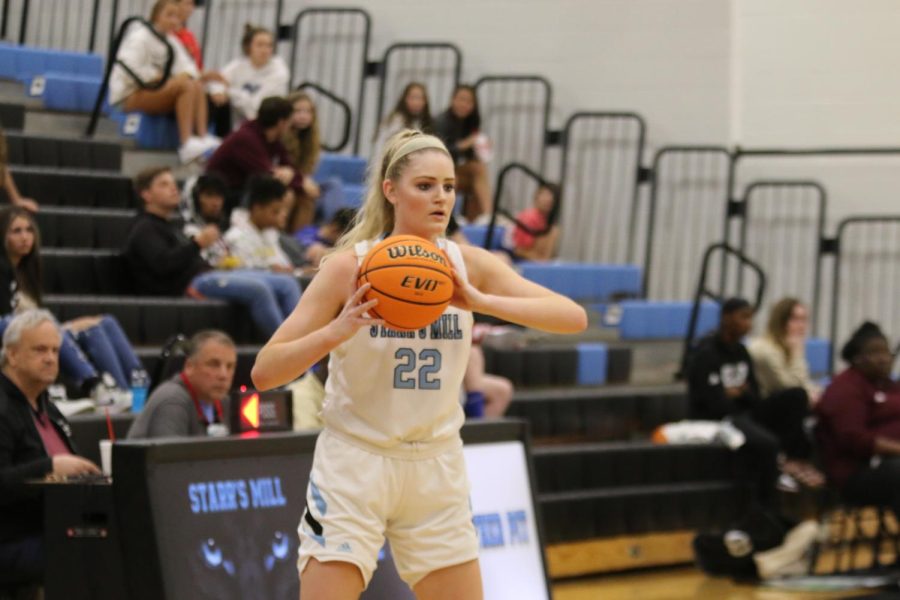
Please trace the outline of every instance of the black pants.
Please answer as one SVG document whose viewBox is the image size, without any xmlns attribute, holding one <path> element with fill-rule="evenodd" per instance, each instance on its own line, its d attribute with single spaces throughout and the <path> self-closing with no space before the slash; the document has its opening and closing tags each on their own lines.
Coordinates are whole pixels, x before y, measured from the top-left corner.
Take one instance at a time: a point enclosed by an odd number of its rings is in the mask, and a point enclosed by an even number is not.
<svg viewBox="0 0 900 600">
<path fill-rule="evenodd" d="M 896 515 L 900 516 L 900 457 L 882 458 L 881 463 L 876 467 L 865 467 L 850 477 L 843 488 L 843 495 L 846 500 L 854 504 L 861 505 L 885 506 L 891 508 Z"/>
<path fill-rule="evenodd" d="M 791 388 L 774 393 L 762 401 L 751 413 L 754 419 L 777 437 L 782 451 L 790 458 L 806 459 L 810 458 L 812 449 L 810 441 L 803 427 L 804 420 L 809 414 L 809 399 L 805 390 L 801 388 Z"/>
<path fill-rule="evenodd" d="M 745 435 L 746 443 L 738 450 L 738 475 L 755 489 L 757 503 L 766 508 L 774 508 L 777 500 L 775 485 L 779 474 L 777 462 L 780 451 L 793 458 L 809 458 L 812 447 L 803 428 L 803 422 L 808 413 L 808 396 L 802 388 L 793 388 L 772 394 L 751 411 L 732 416 L 730 421 Z"/>
<path fill-rule="evenodd" d="M 43 581 L 45 564 L 43 540 L 40 536 L 9 542 L 0 542 L 0 596 L 14 587 L 21 592 L 30 589 L 28 584 L 39 584 Z M 18 593 L 12 597 L 19 597 Z"/>
<path fill-rule="evenodd" d="M 216 136 L 225 139 L 231 132 L 232 126 L 231 107 L 229 103 L 219 106 L 213 103 L 207 95 L 209 121 L 212 126 Z"/>
</svg>

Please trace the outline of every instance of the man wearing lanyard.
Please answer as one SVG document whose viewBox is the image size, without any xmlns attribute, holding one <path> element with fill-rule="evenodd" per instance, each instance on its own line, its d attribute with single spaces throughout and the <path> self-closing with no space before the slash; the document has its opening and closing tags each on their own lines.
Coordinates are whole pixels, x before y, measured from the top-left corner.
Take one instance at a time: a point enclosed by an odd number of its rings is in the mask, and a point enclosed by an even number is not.
<svg viewBox="0 0 900 600">
<path fill-rule="evenodd" d="M 47 396 L 46 388 L 56 380 L 58 373 L 58 356 L 61 339 L 58 323 L 48 311 L 33 309 L 24 311 L 11 320 L 4 333 L 0 377 L 0 582 L 3 586 L 37 584 L 43 580 L 43 506 L 40 489 L 25 484 L 51 474 L 60 477 L 74 477 L 99 473 L 99 469 L 91 462 L 75 455 L 68 423 Z M 28 597 L 24 589 L 15 597 Z"/>
<path fill-rule="evenodd" d="M 224 416 L 222 402 L 230 391 L 237 361 L 235 344 L 229 336 L 221 331 L 207 330 L 193 336 L 182 372 L 163 383 L 151 394 L 144 409 L 138 416 L 128 432 L 128 439 L 136 439 L 168 437 L 203 436 L 224 430 Z"/>
</svg>

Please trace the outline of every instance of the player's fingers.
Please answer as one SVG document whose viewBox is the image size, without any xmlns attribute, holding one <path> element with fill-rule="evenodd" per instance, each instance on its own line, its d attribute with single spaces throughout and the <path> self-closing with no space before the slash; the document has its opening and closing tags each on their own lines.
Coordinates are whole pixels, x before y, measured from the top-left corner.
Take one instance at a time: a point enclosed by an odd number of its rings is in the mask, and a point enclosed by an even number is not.
<svg viewBox="0 0 900 600">
<path fill-rule="evenodd" d="M 358 288 L 347 302 L 347 306 L 359 304 L 365 293 L 372 287 L 370 283 L 367 282 Z"/>
<path fill-rule="evenodd" d="M 356 305 L 352 310 L 352 314 L 356 315 L 360 315 L 372 308 L 378 304 L 378 299 L 373 299 L 366 302 Z"/>
</svg>

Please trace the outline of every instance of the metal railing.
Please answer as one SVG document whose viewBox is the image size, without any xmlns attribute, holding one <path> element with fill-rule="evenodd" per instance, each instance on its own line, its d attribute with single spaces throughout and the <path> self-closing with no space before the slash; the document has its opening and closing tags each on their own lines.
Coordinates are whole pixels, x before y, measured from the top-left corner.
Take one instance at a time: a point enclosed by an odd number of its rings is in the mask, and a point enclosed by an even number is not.
<svg viewBox="0 0 900 600">
<path fill-rule="evenodd" d="M 897 298 L 900 293 L 900 215 L 850 217 L 841 221 L 837 228 L 836 237 L 825 245 L 825 251 L 834 252 L 833 273 L 833 284 L 829 332 L 833 359 L 830 365 L 833 373 L 838 348 L 850 335 L 856 327 L 866 320 L 877 321 L 888 337 L 895 337 L 900 329 L 900 314 L 897 310 Z"/>
<path fill-rule="evenodd" d="M 820 249 L 824 234 L 827 200 L 826 191 L 822 185 L 813 181 L 756 181 L 746 188 L 742 202 L 730 204 L 730 214 L 740 217 L 738 248 L 741 253 L 755 260 L 766 271 L 768 278 L 768 298 L 771 303 L 785 296 L 797 297 L 810 306 L 812 331 L 817 332 L 822 259 Z M 743 269 L 737 272 L 738 289 L 743 291 Z"/>
<path fill-rule="evenodd" d="M 545 138 L 549 123 L 552 95 L 552 87 L 549 81 L 543 77 L 534 75 L 510 76 L 491 75 L 478 78 L 475 87 L 482 119 L 481 130 L 487 134 L 491 142 L 494 159 L 487 165 L 492 179 L 498 177 L 500 171 L 506 165 L 513 162 L 523 164 L 540 173 L 545 173 L 546 151 Z M 515 198 L 528 198 L 534 183 L 527 179 L 519 179 L 506 186 L 507 194 Z"/>
<path fill-rule="evenodd" d="M 690 287 L 696 265 L 709 245 L 725 238 L 728 225 L 727 195 L 729 187 L 729 171 L 732 155 L 722 146 L 680 146 L 662 148 L 656 153 L 653 163 L 646 240 L 643 289 L 645 297 L 666 300 L 684 299 L 690 296 Z M 717 275 L 721 278 L 725 271 L 725 253 Z"/>
<path fill-rule="evenodd" d="M 352 111 L 348 103 L 338 96 L 318 84 L 310 82 L 303 82 L 295 88 L 296 91 L 305 90 L 309 90 L 313 91 L 312 95 L 318 111 L 324 104 L 320 99 L 324 98 L 328 100 L 339 108 L 343 115 L 343 126 L 338 141 L 334 142 L 329 141 L 329 138 L 323 135 L 320 141 L 321 147 L 329 152 L 338 152 L 346 146 L 350 138 L 351 130 Z"/>
<path fill-rule="evenodd" d="M 299 12 L 294 20 L 292 45 L 290 55 L 290 67 L 292 87 L 299 81 L 314 83 L 342 98 L 342 102 L 349 107 L 352 123 L 353 153 L 358 154 L 359 150 L 371 27 L 371 18 L 366 11 L 356 8 L 307 8 Z M 343 129 L 343 117 L 326 108 L 318 111 L 319 122 L 323 137 L 328 137 L 334 129 Z M 346 146 L 346 142 L 336 149 L 341 150 Z"/>
<path fill-rule="evenodd" d="M 89 122 L 85 132 L 86 137 L 92 137 L 96 130 L 105 97 L 108 91 L 109 81 L 113 68 L 117 65 L 124 69 L 127 74 L 143 89 L 154 90 L 162 88 L 169 79 L 174 58 L 174 51 L 167 39 L 156 30 L 153 25 L 142 17 L 135 16 L 127 19 L 123 22 L 111 45 L 106 64 L 105 74 L 97 95 Z M 117 58 L 118 50 L 125 35 L 133 23 L 137 23 L 148 29 L 167 48 L 167 58 L 160 80 L 153 82 L 145 82 L 131 69 Z"/>
<path fill-rule="evenodd" d="M 551 131 L 547 133 L 547 144 L 561 143 L 563 147 L 560 171 L 560 201 L 562 209 L 559 215 L 559 225 L 564 234 L 561 238 L 559 255 L 569 260 L 595 262 L 624 263 L 633 261 L 637 236 L 639 185 L 646 175 L 641 163 L 645 140 L 645 122 L 639 114 L 627 112 L 577 112 L 570 116 L 561 132 Z"/>
<path fill-rule="evenodd" d="M 754 312 L 761 307 L 766 287 L 766 276 L 762 267 L 738 250 L 723 242 L 711 244 L 703 253 L 698 280 L 694 294 L 693 303 L 687 330 L 684 341 L 680 369 L 675 378 L 682 379 L 687 370 L 688 363 L 697 335 L 697 328 L 702 302 L 707 298 L 721 303 L 729 295 L 724 287 L 714 290 L 707 285 L 711 277 L 710 269 L 715 253 L 721 253 L 721 263 L 727 258 L 737 262 L 741 271 L 750 270 L 756 275 L 757 284 L 753 304 Z M 713 281 L 718 279 L 721 285 L 721 279 L 712 276 Z"/>
<path fill-rule="evenodd" d="M 0 25 L 0 38 L 7 39 L 8 36 L 19 43 L 53 49 L 83 52 L 95 52 L 99 18 L 103 0 L 3 0 Z"/>
<path fill-rule="evenodd" d="M 503 193 L 507 178 L 512 173 L 519 172 L 530 179 L 535 187 L 549 183 L 542 175 L 526 165 L 519 163 L 510 163 L 500 170 L 495 188 L 492 212 L 484 244 L 484 249 L 491 249 L 494 239 L 498 216 L 502 216 L 511 221 L 515 226 L 520 227 L 531 235 L 540 236 L 548 232 L 554 225 L 561 204 L 558 199 L 548 219 L 547 226 L 541 230 L 534 230 L 529 226 L 518 221 L 516 217 L 516 209 L 510 210 L 505 206 Z"/>
</svg>

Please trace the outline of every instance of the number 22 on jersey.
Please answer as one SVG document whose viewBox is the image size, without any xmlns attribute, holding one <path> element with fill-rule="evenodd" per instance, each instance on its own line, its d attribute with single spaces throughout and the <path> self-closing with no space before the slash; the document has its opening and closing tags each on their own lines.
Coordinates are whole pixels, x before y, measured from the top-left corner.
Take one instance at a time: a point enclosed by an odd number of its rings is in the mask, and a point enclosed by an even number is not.
<svg viewBox="0 0 900 600">
<path fill-rule="evenodd" d="M 399 348 L 395 353 L 395 357 L 399 362 L 394 370 L 393 387 L 398 389 L 440 390 L 442 381 L 437 376 L 441 368 L 441 353 L 436 349 L 423 349 L 417 354 L 412 348 Z"/>
</svg>

